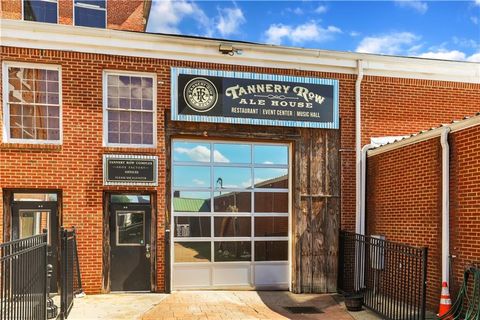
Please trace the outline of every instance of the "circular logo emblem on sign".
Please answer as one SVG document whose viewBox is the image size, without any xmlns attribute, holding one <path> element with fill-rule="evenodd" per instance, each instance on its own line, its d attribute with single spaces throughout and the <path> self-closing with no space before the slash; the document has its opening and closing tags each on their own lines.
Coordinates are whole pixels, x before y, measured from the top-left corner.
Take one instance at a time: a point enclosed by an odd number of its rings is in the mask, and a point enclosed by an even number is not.
<svg viewBox="0 0 480 320">
<path fill-rule="evenodd" d="M 184 97 L 186 102 L 189 107 L 195 111 L 200 112 L 206 112 L 213 108 L 217 101 L 218 97 L 218 93 L 216 88 L 213 83 L 209 80 L 201 77 L 197 77 L 189 81 L 185 87 L 184 92 Z"/>
</svg>

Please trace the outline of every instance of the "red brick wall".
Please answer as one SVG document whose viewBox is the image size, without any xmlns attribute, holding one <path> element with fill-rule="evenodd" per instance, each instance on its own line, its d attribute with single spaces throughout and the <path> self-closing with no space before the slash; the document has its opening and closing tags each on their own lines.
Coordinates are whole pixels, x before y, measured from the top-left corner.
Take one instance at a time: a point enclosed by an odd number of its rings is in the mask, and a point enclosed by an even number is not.
<svg viewBox="0 0 480 320">
<path fill-rule="evenodd" d="M 471 128 L 456 132 L 450 134 L 449 140 L 451 153 L 450 160 L 450 253 L 456 256 L 452 264 L 452 269 L 454 276 L 450 282 L 455 292 L 461 284 L 464 268 L 471 264 L 480 265 L 480 243 L 479 239 L 480 235 L 480 126 L 476 126 Z"/>
<path fill-rule="evenodd" d="M 387 240 L 420 247 L 427 246 L 428 250 L 427 302 L 430 309 L 435 310 L 438 306 L 441 282 L 441 148 L 438 137 L 430 140 L 390 151 L 377 155 L 368 158 L 367 179 L 367 234 L 378 234 L 385 235 Z"/>
<path fill-rule="evenodd" d="M 137 31 L 144 32 L 146 25 L 144 22 L 144 0 L 107 0 L 107 28 L 110 29 Z M 0 18 L 20 20 L 22 19 L 22 0 L 2 0 L 0 3 Z M 59 15 L 58 20 L 60 24 L 73 25 L 73 0 L 59 0 Z"/>
<path fill-rule="evenodd" d="M 405 135 L 414 133 L 462 118 L 466 115 L 470 116 L 480 111 L 480 84 L 476 84 L 410 79 L 402 79 L 366 76 L 362 83 L 362 122 L 363 144 L 369 143 L 370 137 L 375 137 L 391 135 Z"/>
</svg>

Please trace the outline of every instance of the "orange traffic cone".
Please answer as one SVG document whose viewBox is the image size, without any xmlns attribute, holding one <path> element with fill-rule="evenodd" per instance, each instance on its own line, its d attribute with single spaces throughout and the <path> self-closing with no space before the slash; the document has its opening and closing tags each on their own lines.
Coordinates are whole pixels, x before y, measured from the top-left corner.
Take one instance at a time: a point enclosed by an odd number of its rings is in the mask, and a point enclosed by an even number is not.
<svg viewBox="0 0 480 320">
<path fill-rule="evenodd" d="M 445 315 L 451 308 L 451 301 L 448 287 L 447 282 L 442 282 L 442 288 L 440 301 L 439 312 L 437 316 L 441 317 Z M 449 316 L 451 317 L 444 318 L 447 319 L 453 319 L 453 317 Z"/>
</svg>

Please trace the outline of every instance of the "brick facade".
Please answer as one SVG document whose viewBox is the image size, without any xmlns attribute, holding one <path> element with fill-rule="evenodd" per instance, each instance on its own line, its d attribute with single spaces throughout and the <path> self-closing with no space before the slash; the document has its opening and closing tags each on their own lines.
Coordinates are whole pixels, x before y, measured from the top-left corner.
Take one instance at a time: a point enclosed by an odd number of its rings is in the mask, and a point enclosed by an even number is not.
<svg viewBox="0 0 480 320">
<path fill-rule="evenodd" d="M 385 234 L 388 240 L 397 241 L 417 246 L 427 246 L 429 250 L 427 295 L 428 307 L 433 310 L 437 309 L 441 288 L 441 206 L 442 202 L 441 191 L 441 148 L 438 137 L 429 140 L 368 157 L 367 214 L 368 234 Z M 478 219 L 480 186 L 480 168 L 478 164 L 480 160 L 480 125 L 454 132 L 449 135 L 450 155 L 450 253 L 454 257 L 451 261 L 451 272 L 450 287 L 454 295 L 462 282 L 464 269 L 471 264 L 477 265 L 480 260 L 480 247 L 477 240 L 480 232 L 480 223 Z"/>
<path fill-rule="evenodd" d="M 367 234 L 385 235 L 387 240 L 419 247 L 428 246 L 427 291 L 428 306 L 433 309 L 437 306 L 440 295 L 441 270 L 441 147 L 438 138 L 380 154 L 367 158 L 367 190 L 366 205 L 367 215 L 366 220 L 367 228 Z"/>
<path fill-rule="evenodd" d="M 146 28 L 148 14 L 145 10 L 149 10 L 151 1 L 147 0 L 130 0 L 126 1 L 122 0 L 107 0 L 107 29 L 125 30 L 143 32 Z M 22 0 L 2 0 L 0 3 L 0 18 L 7 19 L 22 20 Z M 59 5 L 58 10 L 58 24 L 73 25 L 73 6 L 74 0 L 58 0 Z"/>
<path fill-rule="evenodd" d="M 170 66 L 176 66 L 277 74 L 338 79 L 340 95 L 341 139 L 341 223 L 343 229 L 353 230 L 355 222 L 355 75 L 287 69 L 278 69 L 118 56 L 72 52 L 2 47 L 2 60 L 40 63 L 61 65 L 63 98 L 62 102 L 64 143 L 60 146 L 0 144 L 0 187 L 4 189 L 21 188 L 54 189 L 63 190 L 63 225 L 78 225 L 79 231 L 80 261 L 87 291 L 93 293 L 100 292 L 102 287 L 102 197 L 104 191 L 127 189 L 118 187 L 102 187 L 102 155 L 106 153 L 147 154 L 159 156 L 159 188 L 128 188 L 129 191 L 149 191 L 156 194 L 158 218 L 157 233 L 157 260 L 158 290 L 162 292 L 164 285 L 164 233 L 166 211 L 165 164 L 169 160 L 165 152 L 165 111 L 170 105 Z M 413 132 L 465 114 L 473 113 L 479 106 L 474 102 L 480 100 L 480 85 L 466 85 L 461 83 L 366 76 L 362 86 L 363 143 L 368 142 L 371 136 L 401 135 Z M 106 148 L 102 146 L 102 73 L 105 69 L 149 72 L 156 73 L 159 81 L 157 96 L 157 149 L 117 148 Z M 439 103 L 448 106 L 439 108 Z M 0 203 L 0 211 L 4 211 Z"/>
</svg>

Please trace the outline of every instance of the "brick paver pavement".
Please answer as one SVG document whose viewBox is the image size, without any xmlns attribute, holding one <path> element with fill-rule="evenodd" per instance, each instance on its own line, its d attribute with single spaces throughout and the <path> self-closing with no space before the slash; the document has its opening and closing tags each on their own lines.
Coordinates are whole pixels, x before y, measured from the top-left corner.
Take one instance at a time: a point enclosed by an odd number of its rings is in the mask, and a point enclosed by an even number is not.
<svg viewBox="0 0 480 320">
<path fill-rule="evenodd" d="M 306 294 L 295 294 L 284 291 L 265 292 L 259 291 L 182 291 L 173 293 L 143 315 L 142 320 L 159 320 L 163 319 L 186 320 L 200 319 L 205 320 L 215 320 L 236 319 L 240 320 L 259 319 L 293 319 L 306 320 L 313 319 L 350 320 L 354 319 L 346 311 L 342 305 L 338 304 L 332 295 Z M 292 314 L 285 310 L 285 306 L 314 306 L 320 309 L 323 313 L 317 314 Z"/>
</svg>

